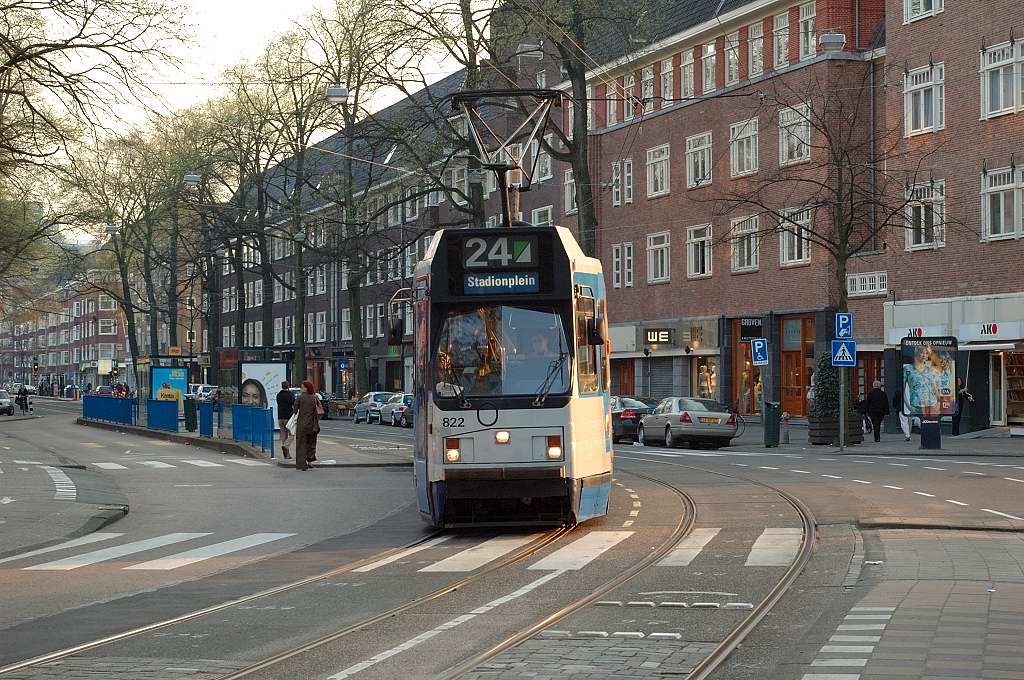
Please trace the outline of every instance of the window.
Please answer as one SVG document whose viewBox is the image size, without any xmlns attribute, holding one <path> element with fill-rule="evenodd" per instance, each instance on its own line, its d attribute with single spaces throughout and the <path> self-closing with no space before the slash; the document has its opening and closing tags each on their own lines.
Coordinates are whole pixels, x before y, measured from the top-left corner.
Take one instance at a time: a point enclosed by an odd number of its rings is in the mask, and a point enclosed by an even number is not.
<svg viewBox="0 0 1024 680">
<path fill-rule="evenodd" d="M 693 97 L 695 93 L 694 76 L 694 55 L 692 49 L 683 53 L 682 56 L 680 71 L 681 91 L 681 98 L 685 99 Z"/>
<path fill-rule="evenodd" d="M 531 213 L 531 223 L 536 226 L 553 226 L 553 206 L 549 206 L 533 209 Z"/>
<path fill-rule="evenodd" d="M 735 32 L 726 36 L 725 42 L 726 62 L 725 84 L 730 85 L 739 81 L 740 63 L 739 40 L 739 33 Z"/>
<path fill-rule="evenodd" d="M 916 69 L 905 74 L 904 79 L 905 131 L 907 136 L 925 132 L 930 132 L 944 128 L 944 64 L 940 63 Z"/>
<path fill-rule="evenodd" d="M 98 345 L 98 359 L 115 359 L 115 345 L 111 343 L 102 343 Z"/>
<path fill-rule="evenodd" d="M 543 147 L 538 140 L 534 140 L 533 144 L 533 155 L 535 159 L 534 171 L 534 181 L 539 182 L 549 179 L 553 176 L 551 156 Z M 552 140 L 550 134 L 544 138 L 550 144 Z"/>
<path fill-rule="evenodd" d="M 306 315 L 305 336 L 307 341 L 315 341 L 316 333 L 316 313 L 307 313 Z"/>
<path fill-rule="evenodd" d="M 1014 71 L 1014 43 L 1005 43 L 983 51 L 981 55 L 981 106 L 983 119 L 1014 111 L 1016 102 Z"/>
<path fill-rule="evenodd" d="M 621 206 L 621 191 L 622 187 L 621 166 L 621 161 L 616 161 L 612 163 L 611 187 L 612 195 L 612 206 Z"/>
<path fill-rule="evenodd" d="M 253 345 L 257 347 L 263 347 L 263 325 L 261 321 L 253 322 Z M 195 342 L 194 331 L 190 331 L 192 337 L 188 340 L 191 342 Z"/>
<path fill-rule="evenodd" d="M 1014 237 L 1017 230 L 1017 206 L 1015 202 L 1019 192 L 1015 183 L 1014 170 L 1010 168 L 990 172 L 983 176 L 983 240 L 993 240 Z"/>
<path fill-rule="evenodd" d="M 732 221 L 732 230 L 734 235 L 732 241 L 732 268 L 733 272 L 753 271 L 758 269 L 759 263 L 758 234 L 758 216 L 753 216 Z"/>
<path fill-rule="evenodd" d="M 661 61 L 660 68 L 660 86 L 661 108 L 670 105 L 671 101 L 674 97 L 673 82 L 673 77 L 674 71 L 672 57 Z"/>
<path fill-rule="evenodd" d="M 633 163 L 632 159 L 624 159 L 622 162 L 622 178 L 623 200 L 624 204 L 631 204 L 633 201 Z"/>
<path fill-rule="evenodd" d="M 256 280 L 253 285 L 253 302 L 254 306 L 258 307 L 262 306 L 263 302 L 263 280 Z"/>
<path fill-rule="evenodd" d="M 507 174 L 507 179 L 508 185 L 518 187 L 522 186 L 523 181 L 521 168 L 524 163 L 522 147 L 522 144 L 509 144 L 507 158 L 509 165 L 514 167 L 514 169 L 510 169 Z"/>
<path fill-rule="evenodd" d="M 406 221 L 414 220 L 418 218 L 419 214 L 419 202 L 417 194 L 419 193 L 419 187 L 415 186 L 406 189 L 405 193 L 404 212 L 404 217 Z"/>
<path fill-rule="evenodd" d="M 632 288 L 634 280 L 633 271 L 633 265 L 634 261 L 633 252 L 633 246 L 632 242 L 623 242 L 622 247 L 623 273 L 622 281 L 625 288 Z"/>
<path fill-rule="evenodd" d="M 376 329 L 376 333 L 377 337 L 384 337 L 385 333 L 385 323 L 386 319 L 385 312 L 385 304 L 377 304 Z"/>
<path fill-rule="evenodd" d="M 110 311 L 115 309 L 115 303 L 113 298 L 105 294 L 100 293 L 99 296 L 99 309 L 102 311 Z M 54 325 L 52 321 L 50 325 Z"/>
<path fill-rule="evenodd" d="M 764 69 L 763 40 L 763 25 L 760 23 L 748 26 L 748 78 L 753 78 L 762 74 Z"/>
<path fill-rule="evenodd" d="M 810 132 L 809 105 L 802 105 L 797 107 L 784 109 L 779 111 L 780 155 L 780 166 L 810 160 Z"/>
<path fill-rule="evenodd" d="M 294 316 L 283 317 L 283 339 L 285 344 L 292 344 L 294 341 L 294 326 L 295 320 Z"/>
<path fill-rule="evenodd" d="M 887 272 L 873 272 L 847 275 L 847 291 L 849 297 L 860 297 L 874 295 L 888 295 Z"/>
<path fill-rule="evenodd" d="M 712 225 L 703 225 L 687 228 L 687 254 L 688 258 L 687 271 L 688 277 L 694 278 L 710 276 L 712 272 Z"/>
<path fill-rule="evenodd" d="M 657 283 L 668 282 L 670 278 L 670 236 L 669 232 L 647 235 L 647 267 L 648 283 Z"/>
<path fill-rule="evenodd" d="M 736 177 L 754 173 L 758 171 L 758 119 L 752 119 L 744 122 L 733 124 L 730 129 L 730 148 L 731 176 Z"/>
<path fill-rule="evenodd" d="M 573 175 L 573 171 L 570 169 L 564 171 L 564 205 L 566 214 L 574 214 L 577 210 L 577 199 L 575 181 Z"/>
<path fill-rule="evenodd" d="M 800 60 L 812 59 L 816 55 L 817 47 L 817 39 L 815 27 L 816 2 L 810 2 L 800 6 L 799 12 L 800 22 Z"/>
<path fill-rule="evenodd" d="M 99 319 L 99 335 L 117 335 L 117 321 L 114 319 Z"/>
<path fill-rule="evenodd" d="M 654 69 L 652 64 L 642 69 L 641 93 L 642 103 L 644 113 L 650 113 L 654 107 Z"/>
<path fill-rule="evenodd" d="M 81 329 L 81 325 L 75 325 L 72 330 L 72 337 L 74 341 L 78 341 L 82 338 Z"/>
<path fill-rule="evenodd" d="M 773 64 L 776 69 L 788 65 L 789 61 L 789 19 L 788 12 L 774 16 L 774 59 Z"/>
<path fill-rule="evenodd" d="M 647 194 L 649 198 L 668 194 L 670 190 L 670 145 L 663 145 L 647 151 Z"/>
<path fill-rule="evenodd" d="M 536 73 L 535 77 L 536 87 L 539 89 L 546 89 L 546 71 L 541 70 Z"/>
<path fill-rule="evenodd" d="M 636 96 L 636 83 L 635 76 L 631 74 L 624 77 L 624 102 L 625 106 L 623 119 L 626 121 L 632 120 L 636 114 L 636 107 L 637 103 Z"/>
<path fill-rule="evenodd" d="M 275 279 L 273 283 L 273 300 L 275 303 L 282 302 L 284 298 L 284 290 L 282 282 L 276 279 Z"/>
<path fill-rule="evenodd" d="M 614 81 L 607 86 L 606 93 L 606 110 L 607 126 L 611 127 L 617 123 L 618 105 L 620 100 L 616 92 L 616 82 Z"/>
<path fill-rule="evenodd" d="M 346 308 L 341 311 L 342 316 L 341 323 L 341 341 L 347 341 L 352 339 L 351 310 L 350 308 Z"/>
<path fill-rule="evenodd" d="M 687 186 L 693 188 L 709 184 L 712 180 L 712 135 L 710 131 L 705 133 L 687 138 L 687 165 L 688 171 Z"/>
<path fill-rule="evenodd" d="M 921 19 L 933 16 L 943 11 L 944 7 L 944 0 L 903 0 L 904 10 L 904 23 L 909 23 Z"/>
<path fill-rule="evenodd" d="M 73 316 L 77 318 L 82 315 L 82 305 L 81 301 L 75 301 L 73 305 Z"/>
<path fill-rule="evenodd" d="M 617 289 L 622 287 L 622 248 L 621 244 L 612 244 L 612 286 Z"/>
<path fill-rule="evenodd" d="M 575 111 L 574 106 L 575 104 L 573 100 L 565 100 L 566 126 L 564 131 L 567 139 L 571 141 L 574 137 L 575 121 Z"/>
<path fill-rule="evenodd" d="M 229 326 L 224 326 L 222 330 L 222 347 L 231 347 L 231 330 Z"/>
<path fill-rule="evenodd" d="M 716 86 L 716 44 L 714 42 L 703 45 L 702 64 L 702 72 L 703 76 L 702 85 L 702 92 L 706 94 L 715 90 Z"/>
<path fill-rule="evenodd" d="M 944 245 L 944 182 L 940 181 L 931 183 L 915 185 L 908 190 L 907 221 L 907 250 L 935 248 Z"/>
<path fill-rule="evenodd" d="M 811 227 L 812 215 L 812 210 L 808 208 L 784 211 L 779 225 L 780 233 L 780 264 L 788 265 L 810 262 L 810 243 L 807 236 Z"/>
</svg>

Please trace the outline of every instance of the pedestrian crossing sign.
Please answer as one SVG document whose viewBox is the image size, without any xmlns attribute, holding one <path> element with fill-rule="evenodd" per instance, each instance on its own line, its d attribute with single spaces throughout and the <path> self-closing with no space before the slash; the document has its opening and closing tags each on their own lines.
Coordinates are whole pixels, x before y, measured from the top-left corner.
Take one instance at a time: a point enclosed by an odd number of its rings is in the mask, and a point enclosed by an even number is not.
<svg viewBox="0 0 1024 680">
<path fill-rule="evenodd" d="M 831 350 L 832 365 L 835 367 L 855 367 L 857 363 L 857 355 L 856 342 L 852 340 L 833 340 L 831 344 Z"/>
</svg>

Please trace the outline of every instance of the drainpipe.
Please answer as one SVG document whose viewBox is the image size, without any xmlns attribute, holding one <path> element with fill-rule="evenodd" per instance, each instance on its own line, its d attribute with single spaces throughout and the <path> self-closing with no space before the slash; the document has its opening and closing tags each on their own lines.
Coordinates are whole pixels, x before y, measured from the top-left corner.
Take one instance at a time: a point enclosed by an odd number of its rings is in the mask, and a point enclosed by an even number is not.
<svg viewBox="0 0 1024 680">
<path fill-rule="evenodd" d="M 870 221 L 873 238 L 877 237 L 877 182 L 876 153 L 875 147 L 876 143 L 876 89 L 875 68 L 872 60 L 868 64 L 870 69 L 869 78 L 870 93 L 869 98 L 869 153 L 871 172 L 870 183 L 872 196 Z"/>
</svg>

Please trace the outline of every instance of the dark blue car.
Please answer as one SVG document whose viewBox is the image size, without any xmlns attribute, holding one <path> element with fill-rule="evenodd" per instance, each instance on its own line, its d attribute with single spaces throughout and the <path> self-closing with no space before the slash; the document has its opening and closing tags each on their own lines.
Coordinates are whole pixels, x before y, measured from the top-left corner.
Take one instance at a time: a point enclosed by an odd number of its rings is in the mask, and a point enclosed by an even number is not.
<svg viewBox="0 0 1024 680">
<path fill-rule="evenodd" d="M 645 399 L 640 397 L 620 396 L 611 397 L 612 432 L 614 444 L 625 438 L 636 440 L 637 427 L 644 416 L 652 412 L 656 404 L 653 400 Z"/>
</svg>

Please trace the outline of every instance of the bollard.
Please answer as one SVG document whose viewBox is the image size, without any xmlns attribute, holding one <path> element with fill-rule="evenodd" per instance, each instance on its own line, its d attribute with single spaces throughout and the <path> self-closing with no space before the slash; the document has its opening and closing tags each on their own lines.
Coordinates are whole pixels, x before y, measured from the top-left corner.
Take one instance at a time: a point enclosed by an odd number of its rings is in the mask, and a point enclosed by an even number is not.
<svg viewBox="0 0 1024 680">
<path fill-rule="evenodd" d="M 29 409 L 29 414 L 30 416 L 34 415 L 34 402 L 33 398 L 31 394 L 28 395 Z"/>
<path fill-rule="evenodd" d="M 789 444 L 790 442 L 789 421 L 791 416 L 788 412 L 783 412 L 781 416 L 780 427 L 780 443 L 785 444 Z"/>
</svg>

